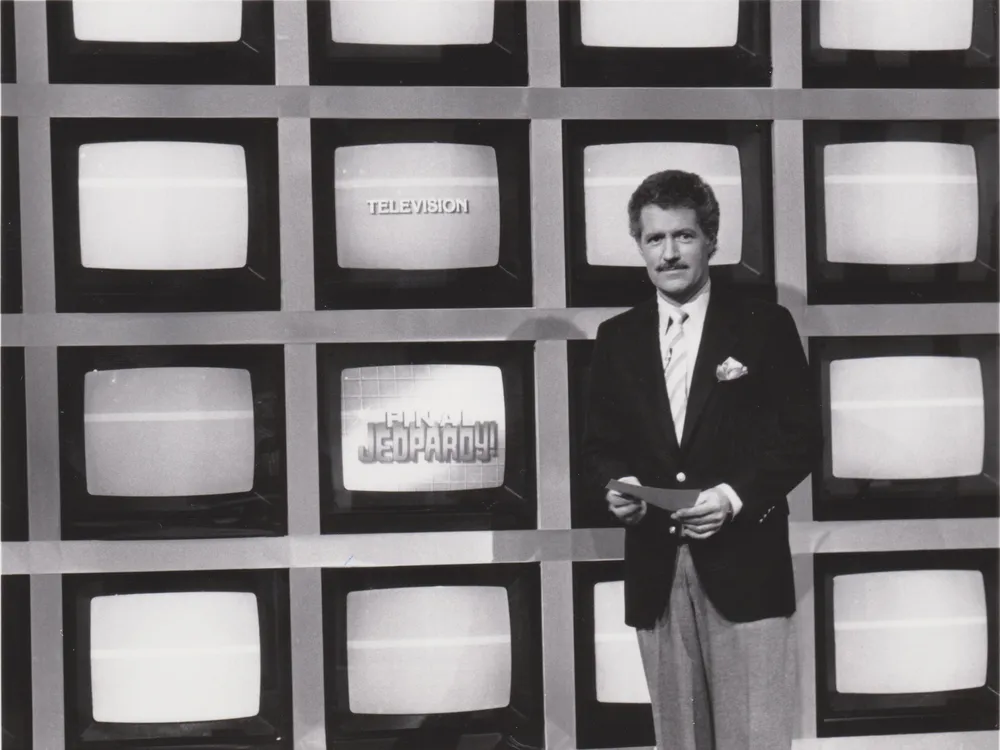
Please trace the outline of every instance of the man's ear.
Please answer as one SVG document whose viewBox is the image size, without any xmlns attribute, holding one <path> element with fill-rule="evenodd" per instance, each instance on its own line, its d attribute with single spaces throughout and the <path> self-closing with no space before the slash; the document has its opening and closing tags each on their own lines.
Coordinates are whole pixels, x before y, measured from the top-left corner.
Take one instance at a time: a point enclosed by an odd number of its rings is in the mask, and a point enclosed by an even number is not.
<svg viewBox="0 0 1000 750">
<path fill-rule="evenodd" d="M 711 248 L 709 254 L 709 258 L 712 258 L 714 256 L 718 249 L 717 237 L 711 238 Z"/>
</svg>

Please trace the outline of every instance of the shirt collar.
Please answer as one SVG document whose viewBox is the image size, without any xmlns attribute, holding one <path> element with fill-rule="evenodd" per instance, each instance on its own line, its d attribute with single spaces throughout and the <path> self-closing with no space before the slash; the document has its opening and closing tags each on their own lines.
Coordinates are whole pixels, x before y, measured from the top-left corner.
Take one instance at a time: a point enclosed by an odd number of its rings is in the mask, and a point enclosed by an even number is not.
<svg viewBox="0 0 1000 750">
<path fill-rule="evenodd" d="M 675 303 L 667 299 L 658 291 L 656 297 L 660 319 L 664 320 L 678 310 L 688 313 L 689 318 L 694 318 L 699 322 L 703 321 L 707 313 L 711 288 L 711 281 L 707 280 L 705 284 L 692 299 L 681 305 Z"/>
</svg>

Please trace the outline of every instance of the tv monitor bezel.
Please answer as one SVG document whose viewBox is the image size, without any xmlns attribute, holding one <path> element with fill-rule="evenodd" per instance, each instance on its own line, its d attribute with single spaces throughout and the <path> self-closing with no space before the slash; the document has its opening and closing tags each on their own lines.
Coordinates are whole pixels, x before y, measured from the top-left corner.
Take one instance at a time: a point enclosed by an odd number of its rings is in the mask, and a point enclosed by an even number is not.
<svg viewBox="0 0 1000 750">
<path fill-rule="evenodd" d="M 564 184 L 567 286 L 568 307 L 609 307 L 632 306 L 652 296 L 654 290 L 644 266 L 628 267 L 591 266 L 587 261 L 584 151 L 587 146 L 645 142 L 702 143 L 735 146 L 739 151 L 743 184 L 743 243 L 741 260 L 738 264 L 711 267 L 712 283 L 740 294 L 774 301 L 776 297 L 773 240 L 771 121 L 563 121 Z M 627 205 L 621 207 L 623 238 L 627 227 Z"/>
<path fill-rule="evenodd" d="M 537 528 L 537 505 L 534 384 L 534 341 L 517 342 L 437 342 L 337 344 L 317 344 L 321 534 L 491 530 L 524 530 Z M 343 488 L 341 386 L 342 370 L 349 368 L 400 365 L 407 364 L 451 364 L 493 366 L 500 368 L 504 390 L 506 430 L 505 473 L 500 487 L 466 490 L 397 492 L 387 491 L 350 491 Z"/>
<path fill-rule="evenodd" d="M 2 404 L 2 418 L 0 422 L 0 455 L 2 462 L 0 501 L 0 530 L 3 542 L 28 541 L 29 533 L 27 487 L 27 439 L 25 385 L 25 357 L 23 348 L 1 347 L 0 352 L 0 400 Z"/>
<path fill-rule="evenodd" d="M 431 567 L 427 566 L 382 568 L 366 567 L 327 568 L 322 571 L 323 620 L 327 746 L 355 750 L 365 747 L 456 747 L 463 738 L 478 748 L 539 747 L 543 745 L 543 704 L 542 661 L 538 634 L 541 628 L 541 598 L 540 565 L 536 562 Z M 402 715 L 352 714 L 349 707 L 347 636 L 347 595 L 353 591 L 434 586 L 496 586 L 505 588 L 508 594 L 511 634 L 511 703 L 503 708 L 454 713 Z M 496 736 L 495 744 L 488 744 L 491 736 Z"/>
<path fill-rule="evenodd" d="M 998 289 L 998 173 L 997 120 L 941 121 L 808 121 L 804 123 L 804 165 L 805 169 L 807 293 L 809 304 L 924 304 L 950 302 L 995 302 L 1000 300 Z M 934 264 L 928 266 L 838 263 L 826 260 L 824 147 L 828 145 L 915 141 L 935 142 L 973 146 L 977 166 L 979 219 L 976 260 L 968 263 Z"/>
<path fill-rule="evenodd" d="M 366 85 L 373 86 L 528 86 L 526 0 L 494 0 L 494 38 L 490 44 L 438 45 L 402 45 L 335 42 L 332 38 L 330 0 L 307 0 L 308 18 L 310 84 L 324 86 Z"/>
<path fill-rule="evenodd" d="M 999 336 L 986 334 L 951 335 L 843 337 L 811 337 L 809 341 L 809 358 L 812 375 L 819 398 L 820 419 L 825 435 L 831 436 L 830 383 L 829 366 L 833 360 L 896 356 L 961 356 L 976 358 L 982 367 L 985 423 L 984 471 L 978 476 L 935 479 L 868 480 L 833 477 L 832 472 L 832 440 L 825 439 L 821 462 L 812 473 L 813 513 L 816 521 L 1000 517 L 1000 490 L 996 478 L 1000 469 L 1000 438 L 997 433 L 1000 408 L 1000 376 L 998 372 Z"/>
<path fill-rule="evenodd" d="M 817 734 L 821 738 L 828 737 L 996 730 L 998 718 L 998 666 L 997 587 L 998 549 L 961 549 L 843 553 L 819 553 L 814 556 Z M 988 642 L 987 679 L 984 687 L 936 693 L 874 694 L 842 694 L 836 692 L 835 639 L 833 603 L 833 580 L 838 575 L 908 570 L 969 570 L 982 572 L 985 587 Z"/>
<path fill-rule="evenodd" d="M 658 48 L 590 47 L 582 43 L 580 0 L 564 0 L 559 3 L 562 85 L 568 87 L 770 87 L 772 74 L 770 12 L 769 3 L 758 0 L 740 0 L 737 42 L 734 46 L 722 48 Z"/>
<path fill-rule="evenodd" d="M 68 0 L 46 0 L 48 36 L 49 79 L 51 83 L 78 84 L 169 84 L 178 85 L 220 84 L 237 85 L 251 84 L 271 86 L 275 84 L 275 37 L 273 0 L 243 0 L 240 40 L 232 42 L 185 43 L 167 42 L 123 42 L 80 40 L 75 37 L 72 2 Z"/>
<path fill-rule="evenodd" d="M 186 312 L 280 310 L 281 304 L 280 230 L 279 221 L 277 119 L 182 119 L 52 118 L 51 125 L 53 195 L 54 235 L 56 270 L 56 303 L 58 312 Z M 95 268 L 84 268 L 81 256 L 79 180 L 79 148 L 87 144 L 115 142 L 135 143 L 148 141 L 187 142 L 242 146 L 247 160 L 248 209 L 247 263 L 243 268 L 169 271 Z"/>
<path fill-rule="evenodd" d="M 2 147 L 2 158 L 0 162 L 0 225 L 2 229 L 2 249 L 0 253 L 0 307 L 3 314 L 20 314 L 23 310 L 23 291 L 20 204 L 18 118 L 3 115 L 0 119 L 0 143 Z"/>
<path fill-rule="evenodd" d="M 209 743 L 214 747 L 292 747 L 291 649 L 288 571 L 284 569 L 261 569 L 257 570 L 210 570 L 131 573 L 63 574 L 63 612 L 65 691 L 65 730 L 67 747 L 71 750 L 84 750 L 88 748 L 135 747 L 146 742 L 164 747 L 199 750 Z M 90 602 L 97 596 L 152 593 L 205 592 L 250 592 L 257 597 L 261 643 L 261 676 L 260 711 L 256 716 L 229 720 L 147 724 L 99 722 L 93 719 L 90 653 Z"/>
<path fill-rule="evenodd" d="M 2 37 L 2 44 L 0 44 L 0 83 L 15 83 L 17 78 L 16 53 L 16 34 L 15 23 L 14 0 L 0 0 L 0 37 Z"/>
<path fill-rule="evenodd" d="M 576 717 L 577 746 L 583 750 L 591 750 L 599 748 L 652 747 L 655 743 L 652 708 L 650 704 L 608 703 L 598 701 L 596 679 L 595 608 L 594 589 L 598 583 L 624 580 L 624 563 L 620 560 L 610 561 L 577 561 L 572 564 L 574 629 Z"/>
<path fill-rule="evenodd" d="M 973 31 L 972 44 L 968 50 L 939 51 L 926 50 L 904 51 L 888 51 L 824 49 L 820 44 L 820 0 L 803 0 L 802 21 L 802 73 L 804 88 L 853 88 L 950 89 L 995 88 L 1000 84 L 998 73 L 998 45 L 996 23 L 999 0 L 973 0 Z"/>
<path fill-rule="evenodd" d="M 394 309 L 528 307 L 532 306 L 531 207 L 529 168 L 529 122 L 520 120 L 494 121 L 446 120 L 312 120 L 313 213 L 316 309 Z M 338 264 L 334 154 L 341 147 L 407 143 L 436 143 L 493 147 L 497 157 L 500 225 L 498 265 L 492 267 L 436 270 L 416 270 L 341 268 Z"/>
<path fill-rule="evenodd" d="M 0 576 L 0 607 L 4 612 L 0 637 L 2 648 L 2 733 L 4 747 L 13 750 L 30 750 L 33 745 L 32 702 L 32 662 L 31 647 L 32 633 L 30 617 L 30 577 L 26 575 L 6 575 Z"/>
<path fill-rule="evenodd" d="M 148 539 L 282 536 L 288 533 L 284 360 L 283 345 L 163 346 L 89 347 L 59 347 L 58 355 L 61 503 L 62 539 Z M 154 497 L 94 496 L 87 492 L 84 421 L 84 377 L 87 371 L 159 367 L 210 367 L 243 369 L 250 372 L 254 404 L 255 455 L 253 488 L 246 492 L 209 495 Z"/>
</svg>

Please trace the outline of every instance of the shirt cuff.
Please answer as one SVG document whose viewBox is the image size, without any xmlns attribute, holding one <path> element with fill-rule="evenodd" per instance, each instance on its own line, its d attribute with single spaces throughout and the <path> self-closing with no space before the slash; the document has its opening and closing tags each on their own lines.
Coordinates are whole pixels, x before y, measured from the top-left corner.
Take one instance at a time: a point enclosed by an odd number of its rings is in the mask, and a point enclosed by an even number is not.
<svg viewBox="0 0 1000 750">
<path fill-rule="evenodd" d="M 739 513 L 743 506 L 742 500 L 739 497 L 735 491 L 730 485 L 724 483 L 717 486 L 726 496 L 729 499 L 732 510 L 733 518 Z"/>
</svg>

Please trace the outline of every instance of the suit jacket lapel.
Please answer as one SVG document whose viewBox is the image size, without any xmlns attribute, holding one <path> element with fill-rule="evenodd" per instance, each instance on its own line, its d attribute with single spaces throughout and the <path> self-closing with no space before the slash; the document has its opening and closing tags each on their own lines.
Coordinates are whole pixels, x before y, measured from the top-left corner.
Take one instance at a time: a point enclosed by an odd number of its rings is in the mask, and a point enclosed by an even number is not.
<svg viewBox="0 0 1000 750">
<path fill-rule="evenodd" d="M 643 386 L 643 398 L 649 398 L 652 419 L 658 432 L 657 436 L 668 455 L 676 454 L 679 449 L 667 394 L 660 349 L 658 309 L 655 298 L 644 306 L 643 316 L 639 319 L 636 340 L 635 362 L 637 367 L 637 374 Z"/>
<path fill-rule="evenodd" d="M 717 382 L 715 371 L 717 365 L 726 359 L 736 335 L 731 311 L 720 296 L 721 292 L 713 289 L 707 312 L 698 354 L 693 372 L 686 411 L 681 445 L 685 447 L 689 445 L 702 413 L 711 393 Z"/>
</svg>

